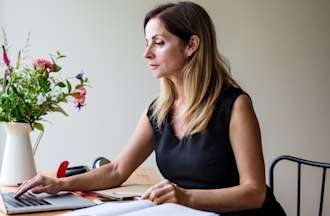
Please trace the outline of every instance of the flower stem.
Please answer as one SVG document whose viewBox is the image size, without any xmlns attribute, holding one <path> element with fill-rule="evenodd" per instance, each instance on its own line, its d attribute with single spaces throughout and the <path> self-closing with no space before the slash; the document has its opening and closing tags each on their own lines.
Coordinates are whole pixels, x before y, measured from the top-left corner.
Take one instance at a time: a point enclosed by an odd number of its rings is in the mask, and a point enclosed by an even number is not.
<svg viewBox="0 0 330 216">
<path fill-rule="evenodd" d="M 6 93 L 6 89 L 7 81 L 8 70 L 6 69 L 4 73 L 3 86 L 3 90 L 2 91 L 4 95 Z"/>
</svg>

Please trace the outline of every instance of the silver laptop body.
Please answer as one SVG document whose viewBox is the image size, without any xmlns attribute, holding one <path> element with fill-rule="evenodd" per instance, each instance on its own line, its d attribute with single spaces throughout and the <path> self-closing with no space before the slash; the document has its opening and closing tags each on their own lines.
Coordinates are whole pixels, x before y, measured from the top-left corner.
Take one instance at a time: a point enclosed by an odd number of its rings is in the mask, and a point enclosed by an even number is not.
<svg viewBox="0 0 330 216">
<path fill-rule="evenodd" d="M 14 192 L 8 192 L 0 189 L 0 210 L 7 214 L 13 214 L 34 212 L 38 212 L 58 210 L 72 209 L 76 209 L 80 208 L 93 206 L 96 205 L 95 203 L 82 197 L 74 195 L 70 193 L 60 193 L 55 195 L 43 194 L 38 194 L 27 193 L 22 195 L 19 199 L 14 199 Z"/>
</svg>

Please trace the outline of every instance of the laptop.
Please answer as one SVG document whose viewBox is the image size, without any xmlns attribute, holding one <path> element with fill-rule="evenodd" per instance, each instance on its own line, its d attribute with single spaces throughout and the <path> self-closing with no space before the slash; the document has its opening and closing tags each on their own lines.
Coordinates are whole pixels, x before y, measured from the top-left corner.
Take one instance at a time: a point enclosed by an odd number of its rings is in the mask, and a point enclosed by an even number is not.
<svg viewBox="0 0 330 216">
<path fill-rule="evenodd" d="M 7 214 L 14 214 L 35 212 L 50 211 L 56 210 L 75 209 L 93 206 L 97 204 L 92 201 L 88 200 L 82 197 L 74 195 L 68 192 L 60 193 L 54 195 L 50 195 L 45 193 L 41 194 L 35 194 L 28 192 L 22 195 L 18 198 L 14 197 L 15 193 L 2 190 L 0 192 L 0 210 Z"/>
</svg>

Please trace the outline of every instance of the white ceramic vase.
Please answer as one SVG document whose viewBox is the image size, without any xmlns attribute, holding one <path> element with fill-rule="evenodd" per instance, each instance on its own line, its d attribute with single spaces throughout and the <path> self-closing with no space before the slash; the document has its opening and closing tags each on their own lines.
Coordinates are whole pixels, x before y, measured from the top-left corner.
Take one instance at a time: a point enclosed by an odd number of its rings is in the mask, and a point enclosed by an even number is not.
<svg viewBox="0 0 330 216">
<path fill-rule="evenodd" d="M 1 184 L 7 186 L 16 186 L 26 180 L 31 178 L 36 175 L 36 169 L 32 149 L 30 138 L 30 133 L 32 130 L 30 125 L 26 123 L 3 123 L 7 135 L 3 157 L 0 181 Z"/>
</svg>

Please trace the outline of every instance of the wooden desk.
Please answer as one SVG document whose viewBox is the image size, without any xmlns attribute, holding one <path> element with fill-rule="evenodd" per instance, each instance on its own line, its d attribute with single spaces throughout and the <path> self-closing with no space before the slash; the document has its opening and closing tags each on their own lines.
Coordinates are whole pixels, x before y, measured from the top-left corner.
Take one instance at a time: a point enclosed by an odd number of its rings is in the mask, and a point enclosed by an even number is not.
<svg viewBox="0 0 330 216">
<path fill-rule="evenodd" d="M 134 186 L 140 186 L 138 190 L 140 190 L 144 188 L 148 188 L 150 186 L 159 182 L 160 178 L 152 168 L 144 167 L 139 167 L 127 180 L 122 186 L 122 187 L 111 189 L 108 191 L 117 190 L 124 191 L 128 191 L 132 188 L 137 188 Z M 17 216 L 52 216 L 64 213 L 71 210 L 63 210 L 65 211 L 60 211 L 42 212 L 38 213 L 20 214 Z M 4 216 L 7 215 L 1 212 L 0 212 L 0 216 Z M 12 187 L 11 189 L 15 190 L 16 189 Z"/>
</svg>

